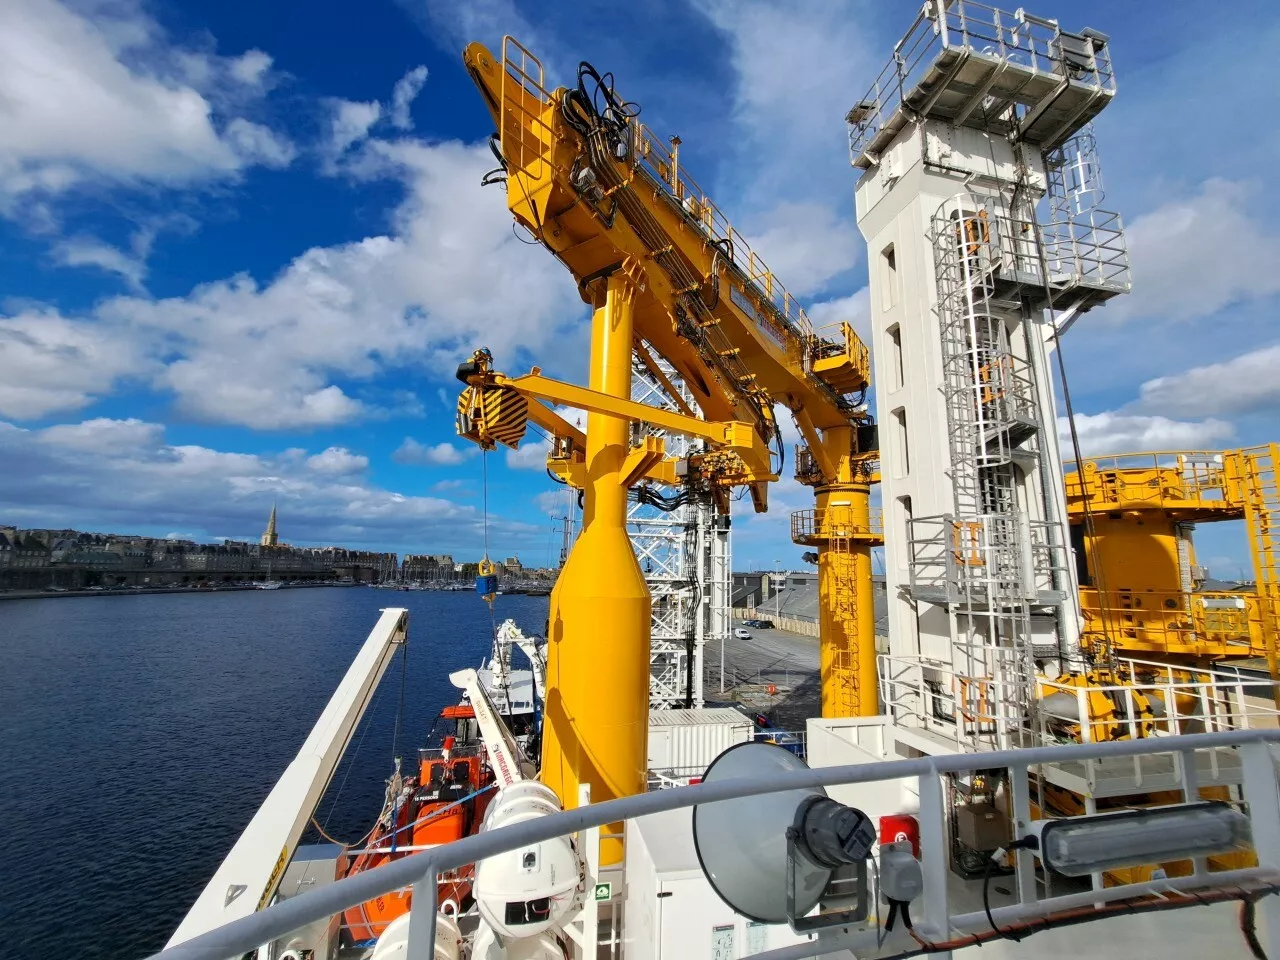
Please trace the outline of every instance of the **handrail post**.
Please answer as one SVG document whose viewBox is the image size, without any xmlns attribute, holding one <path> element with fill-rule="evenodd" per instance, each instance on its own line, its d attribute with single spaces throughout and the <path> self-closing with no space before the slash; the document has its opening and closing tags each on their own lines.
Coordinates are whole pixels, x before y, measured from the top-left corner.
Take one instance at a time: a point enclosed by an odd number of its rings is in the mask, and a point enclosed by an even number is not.
<svg viewBox="0 0 1280 960">
<path fill-rule="evenodd" d="M 434 960 L 436 932 L 438 891 L 437 873 L 432 853 L 423 854 L 426 870 L 420 879 L 413 884 L 406 954 L 406 960 Z"/>
<path fill-rule="evenodd" d="M 924 916 L 932 935 L 944 938 L 949 934 L 947 889 L 948 857 L 944 825 L 945 807 L 940 776 L 936 768 L 918 776 L 918 790 L 920 806 L 920 840 L 923 863 Z M 951 952 L 938 952 L 939 957 L 949 960 Z"/>
<path fill-rule="evenodd" d="M 1270 744 L 1263 742 L 1243 743 L 1240 748 L 1243 769 L 1244 793 L 1249 806 L 1253 842 L 1260 866 L 1280 870 L 1280 784 L 1277 780 L 1275 763 Z M 1280 896 L 1265 896 L 1258 903 L 1258 909 L 1263 913 L 1267 956 L 1280 956 Z"/>
</svg>

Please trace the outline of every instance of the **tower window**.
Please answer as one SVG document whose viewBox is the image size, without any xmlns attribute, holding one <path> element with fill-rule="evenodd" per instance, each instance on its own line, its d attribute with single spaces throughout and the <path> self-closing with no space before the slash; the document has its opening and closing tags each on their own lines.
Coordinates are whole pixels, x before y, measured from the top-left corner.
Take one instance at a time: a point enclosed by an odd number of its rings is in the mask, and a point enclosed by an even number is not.
<svg viewBox="0 0 1280 960">
<path fill-rule="evenodd" d="M 886 310 L 890 309 L 898 303 L 898 280 L 894 244 L 889 244 L 881 253 L 882 308 Z"/>
<path fill-rule="evenodd" d="M 907 419 L 905 408 L 899 407 L 891 413 L 894 426 L 895 458 L 894 477 L 900 479 L 905 478 L 910 473 L 910 461 Z"/>
<path fill-rule="evenodd" d="M 891 381 L 889 387 L 891 391 L 901 388 L 904 384 L 904 370 L 902 350 L 901 331 L 900 325 L 895 323 L 889 327 L 887 331 L 890 347 L 890 373 Z"/>
</svg>

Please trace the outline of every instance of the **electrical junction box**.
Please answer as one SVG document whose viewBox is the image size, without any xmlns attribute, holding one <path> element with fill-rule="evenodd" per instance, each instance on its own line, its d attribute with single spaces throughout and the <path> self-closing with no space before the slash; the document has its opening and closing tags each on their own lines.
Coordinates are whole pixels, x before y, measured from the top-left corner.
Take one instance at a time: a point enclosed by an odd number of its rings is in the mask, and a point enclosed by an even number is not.
<svg viewBox="0 0 1280 960">
<path fill-rule="evenodd" d="M 995 850 L 1007 844 L 1011 840 L 1010 824 L 1006 815 L 992 804 L 978 803 L 956 808 L 957 836 L 967 846 L 978 851 Z"/>
<path fill-rule="evenodd" d="M 687 807 L 626 822 L 626 880 L 623 901 L 627 960 L 734 960 L 768 950 L 805 942 L 809 939 L 792 931 L 788 924 L 760 924 L 741 917 L 718 896 L 703 875 L 693 843 L 691 809 Z"/>
</svg>

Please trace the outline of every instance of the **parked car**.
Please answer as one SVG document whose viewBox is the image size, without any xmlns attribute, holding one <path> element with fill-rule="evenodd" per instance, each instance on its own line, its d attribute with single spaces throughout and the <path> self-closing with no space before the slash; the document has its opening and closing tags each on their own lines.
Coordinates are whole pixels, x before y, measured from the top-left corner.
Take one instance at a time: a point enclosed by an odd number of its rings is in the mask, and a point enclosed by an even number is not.
<svg viewBox="0 0 1280 960">
<path fill-rule="evenodd" d="M 734 629 L 734 639 L 751 639 L 752 635 L 750 631 L 742 627 Z"/>
<path fill-rule="evenodd" d="M 773 621 L 769 620 L 755 620 L 752 625 L 760 629 L 774 629 L 775 625 Z"/>
</svg>

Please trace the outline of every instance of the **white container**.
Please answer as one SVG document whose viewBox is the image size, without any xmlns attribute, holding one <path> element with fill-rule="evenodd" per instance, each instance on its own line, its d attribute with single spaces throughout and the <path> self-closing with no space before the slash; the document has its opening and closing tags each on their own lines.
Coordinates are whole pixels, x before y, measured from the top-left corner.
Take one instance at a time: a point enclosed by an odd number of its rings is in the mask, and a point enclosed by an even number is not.
<svg viewBox="0 0 1280 960">
<path fill-rule="evenodd" d="M 654 772 L 698 775 L 723 751 L 736 744 L 753 740 L 754 724 L 746 715 L 731 707 L 702 709 L 651 711 L 649 721 L 648 744 L 648 769 Z"/>
</svg>

